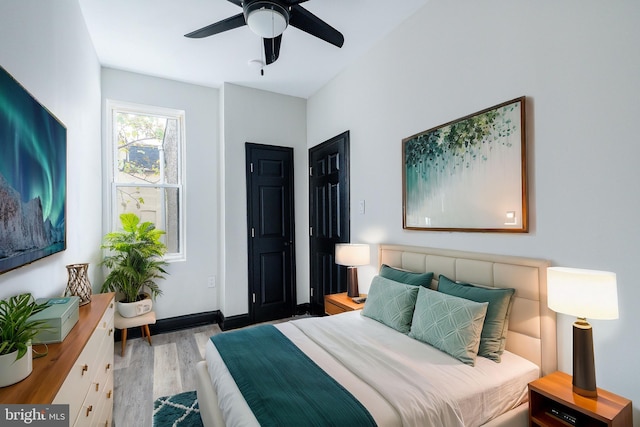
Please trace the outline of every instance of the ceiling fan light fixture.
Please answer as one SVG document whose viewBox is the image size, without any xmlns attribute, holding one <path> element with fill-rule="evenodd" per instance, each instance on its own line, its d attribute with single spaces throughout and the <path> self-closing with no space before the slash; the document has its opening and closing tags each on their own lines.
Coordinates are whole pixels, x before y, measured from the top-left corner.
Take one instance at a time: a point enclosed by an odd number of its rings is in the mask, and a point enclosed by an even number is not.
<svg viewBox="0 0 640 427">
<path fill-rule="evenodd" d="M 269 1 L 256 1 L 245 6 L 244 11 L 246 22 L 249 27 L 254 33 L 263 38 L 271 39 L 281 35 L 288 26 L 289 18 L 289 14 L 287 10 L 279 4 Z"/>
</svg>

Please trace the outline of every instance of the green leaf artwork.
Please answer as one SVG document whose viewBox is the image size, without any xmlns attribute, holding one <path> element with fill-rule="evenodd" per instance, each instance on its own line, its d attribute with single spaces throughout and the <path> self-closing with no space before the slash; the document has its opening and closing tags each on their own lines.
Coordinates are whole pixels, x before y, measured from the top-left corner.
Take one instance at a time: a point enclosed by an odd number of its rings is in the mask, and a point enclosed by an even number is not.
<svg viewBox="0 0 640 427">
<path fill-rule="evenodd" d="M 512 195 L 520 201 L 522 185 L 520 173 L 522 132 L 520 123 L 522 99 L 513 101 L 437 128 L 419 134 L 404 141 L 405 205 L 405 226 L 416 227 L 493 228 L 503 225 L 505 210 L 520 210 L 522 205 L 502 200 Z M 494 207 L 484 207 L 484 202 L 493 203 Z M 484 225 L 487 219 L 491 222 L 488 226 Z M 473 215 L 480 215 L 476 220 Z M 488 217 L 495 216 L 495 220 Z"/>
</svg>

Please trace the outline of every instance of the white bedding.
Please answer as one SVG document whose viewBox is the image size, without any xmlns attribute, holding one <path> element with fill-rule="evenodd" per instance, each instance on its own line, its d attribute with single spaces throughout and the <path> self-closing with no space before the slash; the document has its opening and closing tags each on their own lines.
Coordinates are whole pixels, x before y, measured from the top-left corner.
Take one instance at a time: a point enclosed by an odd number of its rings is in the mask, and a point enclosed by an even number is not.
<svg viewBox="0 0 640 427">
<path fill-rule="evenodd" d="M 367 408 L 379 426 L 423 425 L 442 426 L 478 426 L 515 407 L 527 399 L 527 383 L 539 377 L 539 368 L 530 361 L 508 352 L 503 355 L 501 364 L 478 356 L 473 368 L 434 348 L 400 333 L 355 311 L 327 317 L 299 319 L 275 326 L 322 368 L 337 380 Z M 259 426 L 211 341 L 206 346 L 206 361 L 226 426 Z"/>
</svg>

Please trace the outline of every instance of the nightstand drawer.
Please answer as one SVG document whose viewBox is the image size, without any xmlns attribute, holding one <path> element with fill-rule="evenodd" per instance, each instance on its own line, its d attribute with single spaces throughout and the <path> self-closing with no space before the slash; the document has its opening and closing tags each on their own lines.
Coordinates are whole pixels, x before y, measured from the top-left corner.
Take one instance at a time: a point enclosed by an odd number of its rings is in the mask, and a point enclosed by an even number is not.
<svg viewBox="0 0 640 427">
<path fill-rule="evenodd" d="M 356 303 L 352 301 L 351 297 L 348 297 L 347 292 L 343 293 L 325 295 L 324 299 L 325 311 L 326 315 L 332 315 L 350 311 L 360 310 L 364 307 L 364 303 Z"/>
<path fill-rule="evenodd" d="M 329 315 L 332 315 L 342 313 L 348 311 L 343 307 L 337 305 L 332 302 L 325 299 L 325 313 Z"/>
</svg>

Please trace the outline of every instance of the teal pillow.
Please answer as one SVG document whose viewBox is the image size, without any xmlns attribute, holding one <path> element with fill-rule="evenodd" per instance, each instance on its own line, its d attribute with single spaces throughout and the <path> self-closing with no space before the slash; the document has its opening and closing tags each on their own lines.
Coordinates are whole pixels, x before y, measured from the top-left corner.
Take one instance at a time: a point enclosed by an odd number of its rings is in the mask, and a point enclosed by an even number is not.
<svg viewBox="0 0 640 427">
<path fill-rule="evenodd" d="M 509 315 L 515 290 L 511 288 L 488 288 L 477 286 L 467 283 L 455 282 L 440 274 L 438 287 L 438 291 L 443 293 L 468 299 L 477 302 L 485 302 L 489 303 L 484 323 L 478 355 L 488 358 L 496 362 L 500 362 L 501 356 L 505 349 Z"/>
<path fill-rule="evenodd" d="M 362 315 L 369 317 L 382 323 L 402 333 L 407 333 L 410 329 L 412 317 L 418 291 L 418 287 L 397 282 L 379 276 L 375 276 L 372 281 L 362 313 Z"/>
<path fill-rule="evenodd" d="M 445 294 L 421 287 L 419 290 L 409 336 L 416 339 L 427 343 L 447 353 L 466 364 L 474 366 L 476 357 L 480 342 L 480 337 L 488 303 L 479 303 L 465 299 Z"/>
<path fill-rule="evenodd" d="M 433 272 L 421 273 L 406 271 L 391 267 L 385 264 L 382 264 L 379 275 L 385 278 L 410 285 L 422 286 L 430 288 L 434 274 Z"/>
</svg>

